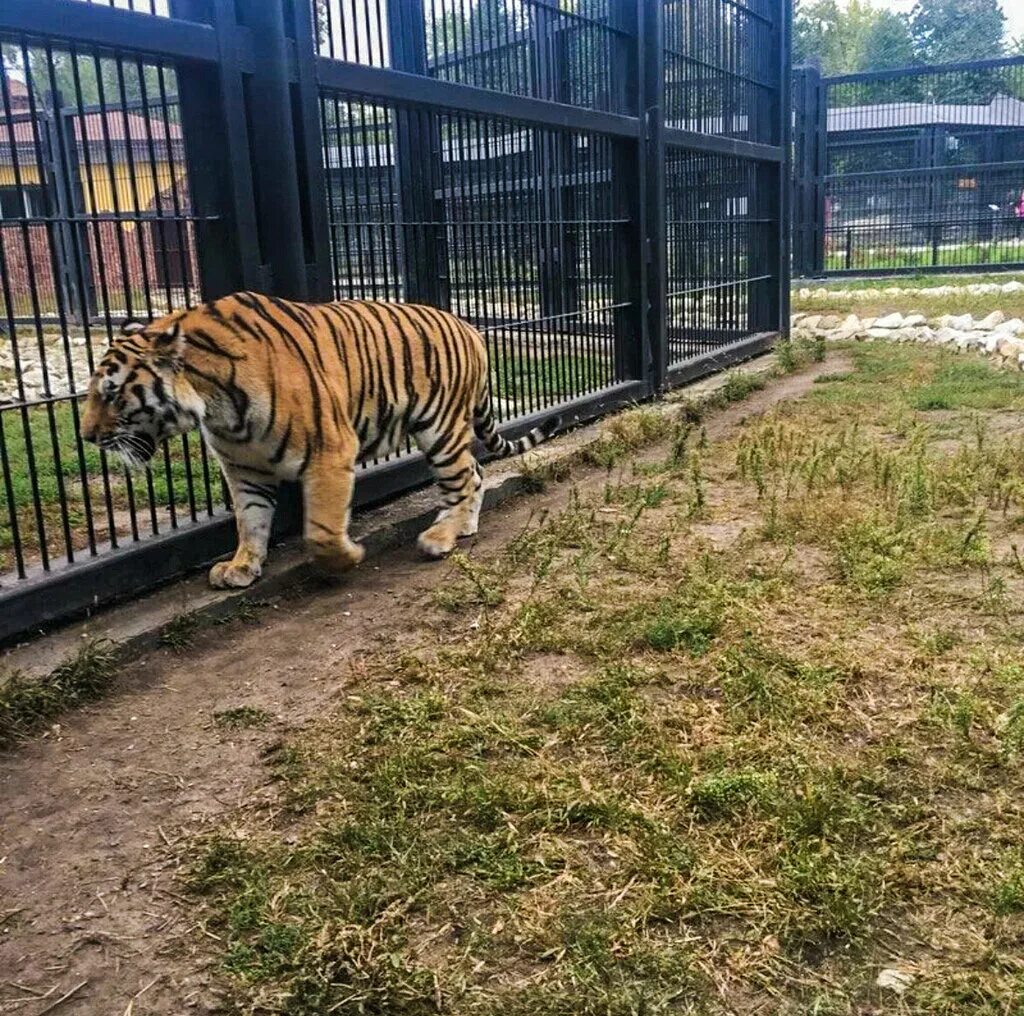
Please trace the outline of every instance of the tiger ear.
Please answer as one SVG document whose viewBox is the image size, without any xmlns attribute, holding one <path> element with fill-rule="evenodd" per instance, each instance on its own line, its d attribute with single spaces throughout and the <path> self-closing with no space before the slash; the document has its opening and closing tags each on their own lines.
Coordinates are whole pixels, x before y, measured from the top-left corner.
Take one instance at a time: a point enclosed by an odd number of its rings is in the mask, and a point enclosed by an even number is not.
<svg viewBox="0 0 1024 1016">
<path fill-rule="evenodd" d="M 168 328 L 154 337 L 152 343 L 153 354 L 157 361 L 175 365 L 179 364 L 185 347 L 185 338 L 179 322 L 176 321 Z"/>
<path fill-rule="evenodd" d="M 141 332 L 147 327 L 146 323 L 137 320 L 129 319 L 125 319 L 122 323 L 120 329 L 121 334 L 125 336 L 135 335 Z"/>
</svg>

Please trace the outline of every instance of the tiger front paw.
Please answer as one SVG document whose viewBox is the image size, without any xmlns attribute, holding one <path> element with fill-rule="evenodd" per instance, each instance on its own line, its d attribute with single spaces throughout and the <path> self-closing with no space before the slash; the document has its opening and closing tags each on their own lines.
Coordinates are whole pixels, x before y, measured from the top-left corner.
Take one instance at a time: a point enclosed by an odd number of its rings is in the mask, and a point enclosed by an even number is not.
<svg viewBox="0 0 1024 1016">
<path fill-rule="evenodd" d="M 313 563 L 316 569 L 324 575 L 330 577 L 336 577 L 349 571 L 361 563 L 365 556 L 365 548 L 361 545 L 348 540 L 341 544 L 331 544 L 313 543 L 311 547 Z"/>
<path fill-rule="evenodd" d="M 456 543 L 458 532 L 449 520 L 443 520 L 436 523 L 418 536 L 417 543 L 422 553 L 433 559 L 443 558 L 454 550 Z"/>
<path fill-rule="evenodd" d="M 258 566 L 248 565 L 239 565 L 232 561 L 227 561 L 214 564 L 209 573 L 209 583 L 211 587 L 219 589 L 238 588 L 246 588 L 254 583 L 260 576 L 261 570 Z"/>
</svg>

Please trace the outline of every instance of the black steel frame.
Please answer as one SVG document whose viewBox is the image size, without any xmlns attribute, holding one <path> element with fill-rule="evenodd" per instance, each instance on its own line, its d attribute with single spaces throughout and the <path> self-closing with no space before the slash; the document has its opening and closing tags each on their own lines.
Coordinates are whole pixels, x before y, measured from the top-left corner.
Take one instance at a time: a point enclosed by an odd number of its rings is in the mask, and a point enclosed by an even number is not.
<svg viewBox="0 0 1024 1016">
<path fill-rule="evenodd" d="M 759 99 L 745 110 L 746 121 L 759 123 L 759 136 L 666 126 L 664 8 L 675 0 L 609 0 L 609 28 L 633 41 L 611 111 L 484 88 L 432 76 L 422 43 L 408 27 L 422 17 L 423 0 L 390 0 L 391 67 L 374 66 L 318 55 L 311 6 L 300 0 L 170 0 L 169 18 L 72 0 L 6 0 L 0 7 L 0 38 L 85 47 L 136 60 L 142 56 L 173 65 L 177 79 L 201 296 L 206 299 L 246 287 L 296 299 L 332 299 L 335 290 L 319 100 L 325 96 L 385 105 L 392 111 L 399 206 L 411 223 L 429 216 L 437 190 L 407 153 L 429 151 L 433 118 L 450 115 L 491 119 L 540 132 L 558 150 L 557 138 L 588 135 L 610 151 L 608 178 L 615 222 L 611 260 L 613 383 L 504 424 L 506 434 L 522 433 L 556 411 L 567 428 L 752 356 L 788 332 L 790 95 L 789 70 L 790 0 L 700 0 L 705 6 L 770 27 L 770 46 L 758 56 Z M 115 548 L 98 544 L 75 559 L 0 577 L 0 643 L 132 595 L 213 561 L 234 546 L 234 520 L 226 513 Z M 686 196 L 666 192 L 666 160 L 672 152 L 711 162 L 736 191 L 719 202 L 729 214 L 679 204 Z M 412 455 L 366 468 L 357 489 L 357 503 L 367 505 L 427 481 L 423 462 Z M 402 251 L 406 297 L 444 303 L 444 288 L 407 245 Z M 701 251 L 669 265 L 667 232 L 678 227 Z M 296 499 L 286 497 L 277 523 L 281 535 L 297 531 Z"/>
<path fill-rule="evenodd" d="M 984 106 L 996 75 L 1012 76 L 1016 99 L 1024 85 L 1024 56 L 937 65 L 927 65 L 824 77 L 816 67 L 797 67 L 792 76 L 794 143 L 792 166 L 792 275 L 804 279 L 847 276 L 886 277 L 914 274 L 954 274 L 1024 270 L 1024 243 L 1012 209 L 1005 207 L 995 217 L 1008 237 L 1015 231 L 1017 239 L 1009 245 L 1020 256 L 996 261 L 958 261 L 942 247 L 948 233 L 965 245 L 993 232 L 986 214 L 951 214 L 942 208 L 960 179 L 976 187 L 997 177 L 1024 189 L 1024 124 L 1017 124 L 1018 156 L 968 164 L 948 160 L 943 143 L 956 128 L 940 123 L 902 128 L 892 123 L 864 124 L 860 130 L 829 131 L 829 112 L 857 105 L 850 96 L 865 95 L 863 110 L 869 118 L 872 107 L 888 103 L 893 110 L 908 102 L 933 101 Z M 856 198 L 858 192 L 906 194 L 916 188 L 926 195 L 924 212 L 908 213 L 889 229 L 829 222 L 828 201 Z M 900 143 L 913 146 L 912 164 L 891 168 L 848 169 L 839 157 L 846 152 L 868 153 L 873 145 L 880 153 Z M 892 249 L 891 264 L 862 264 L 855 254 L 857 242 L 883 245 L 886 232 Z M 967 121 L 958 130 L 994 135 L 996 128 Z M 924 237 L 913 242 L 929 250 L 930 263 L 921 263 L 920 255 L 911 256 L 912 237 Z M 836 266 L 837 254 L 827 250 L 837 238 L 845 243 L 840 265 Z M 955 98 L 935 100 L 935 94 L 954 85 Z"/>
</svg>

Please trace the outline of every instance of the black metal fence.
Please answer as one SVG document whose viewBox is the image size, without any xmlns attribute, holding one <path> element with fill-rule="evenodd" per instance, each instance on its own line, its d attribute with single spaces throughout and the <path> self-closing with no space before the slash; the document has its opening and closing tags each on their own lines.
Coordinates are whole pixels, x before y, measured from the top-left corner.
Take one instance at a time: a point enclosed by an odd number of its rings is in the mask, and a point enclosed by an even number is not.
<svg viewBox="0 0 1024 1016">
<path fill-rule="evenodd" d="M 799 68 L 794 76 L 795 139 L 794 178 L 794 273 L 803 276 L 1019 269 L 1024 267 L 1024 56 L 1005 59 L 822 78 L 813 68 Z"/>
<path fill-rule="evenodd" d="M 419 301 L 450 309 L 476 324 L 488 339 L 498 410 L 507 433 L 523 432 L 556 408 L 567 421 L 584 420 L 759 351 L 786 327 L 788 290 L 786 154 L 789 149 L 788 0 L 112 0 L 3 0 L 0 14 L 0 640 L 142 589 L 214 559 L 233 546 L 233 525 L 218 469 L 197 433 L 172 441 L 145 474 L 129 474 L 80 440 L 79 401 L 93 366 L 124 316 L 148 317 L 244 287 L 298 299 L 373 298 Z M 425 464 L 411 453 L 366 466 L 356 499 L 365 504 L 424 481 Z M 281 512 L 280 529 L 296 525 L 295 507 Z"/>
</svg>

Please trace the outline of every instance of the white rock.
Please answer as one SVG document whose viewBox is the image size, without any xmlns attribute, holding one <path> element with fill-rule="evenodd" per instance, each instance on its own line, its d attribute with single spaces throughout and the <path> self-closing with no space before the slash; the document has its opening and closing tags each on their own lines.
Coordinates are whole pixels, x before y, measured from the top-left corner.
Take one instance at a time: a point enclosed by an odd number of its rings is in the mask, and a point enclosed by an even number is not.
<svg viewBox="0 0 1024 1016">
<path fill-rule="evenodd" d="M 896 333 L 894 329 L 890 328 L 881 328 L 873 327 L 866 330 L 865 334 L 873 339 L 894 339 Z"/>
<path fill-rule="evenodd" d="M 801 328 L 808 331 L 812 331 L 817 328 L 821 319 L 821 315 L 809 315 L 802 320 L 800 324 Z"/>
<path fill-rule="evenodd" d="M 974 327 L 981 330 L 990 331 L 1006 321 L 1006 316 L 1002 311 L 997 309 L 989 314 L 982 320 L 975 323 Z"/>
<path fill-rule="evenodd" d="M 814 298 L 819 299 L 827 299 L 830 295 L 829 291 L 825 287 L 821 287 L 814 290 L 812 294 Z"/>
<path fill-rule="evenodd" d="M 875 982 L 877 987 L 891 990 L 899 994 L 903 993 L 914 983 L 914 976 L 907 972 L 894 968 L 884 968 L 879 973 Z"/>
<path fill-rule="evenodd" d="M 861 331 L 858 329 L 850 329 L 843 327 L 832 330 L 826 333 L 825 337 L 827 341 L 846 341 L 856 338 Z"/>
<path fill-rule="evenodd" d="M 858 329 L 862 326 L 861 321 L 857 315 L 853 314 L 848 314 L 842 322 L 840 327 L 847 329 Z"/>
<path fill-rule="evenodd" d="M 919 313 L 914 313 L 904 318 L 902 326 L 911 328 L 923 326 L 928 322 L 925 316 Z"/>
<path fill-rule="evenodd" d="M 839 327 L 841 323 L 840 317 L 836 315 L 826 315 L 819 320 L 818 328 L 827 331 Z"/>
<path fill-rule="evenodd" d="M 969 314 L 957 316 L 947 316 L 946 320 L 940 319 L 940 323 L 962 332 L 970 331 L 974 326 L 973 317 Z"/>
<path fill-rule="evenodd" d="M 997 332 L 990 334 L 984 341 L 982 347 L 986 353 L 991 355 L 995 352 L 999 342 L 1005 338 L 1005 334 L 1001 334 Z"/>
<path fill-rule="evenodd" d="M 879 329 L 894 329 L 899 328 L 905 323 L 902 315 L 894 312 L 879 318 L 874 323 L 874 328 Z"/>
<path fill-rule="evenodd" d="M 1001 292 L 1006 293 L 1016 293 L 1024 291 L 1024 283 L 1015 280 L 1004 284 L 999 287 Z"/>
<path fill-rule="evenodd" d="M 997 344 L 996 351 L 1003 359 L 1017 361 L 1021 352 L 1024 352 L 1024 342 L 1017 339 L 1003 339 Z"/>
<path fill-rule="evenodd" d="M 937 335 L 936 331 L 929 327 L 927 326 L 915 329 L 915 337 L 917 341 L 927 343 L 934 343 Z"/>
<path fill-rule="evenodd" d="M 1014 318 L 1002 322 L 996 327 L 995 331 L 999 333 L 1006 333 L 1018 335 L 1024 332 L 1024 320 L 1018 318 Z"/>
<path fill-rule="evenodd" d="M 861 329 L 866 330 L 871 328 L 875 325 L 876 318 L 872 317 L 867 317 L 861 319 L 860 325 Z"/>
<path fill-rule="evenodd" d="M 811 291 L 808 287 L 803 287 L 798 290 L 798 295 L 800 299 L 809 299 L 811 296 Z"/>
</svg>

